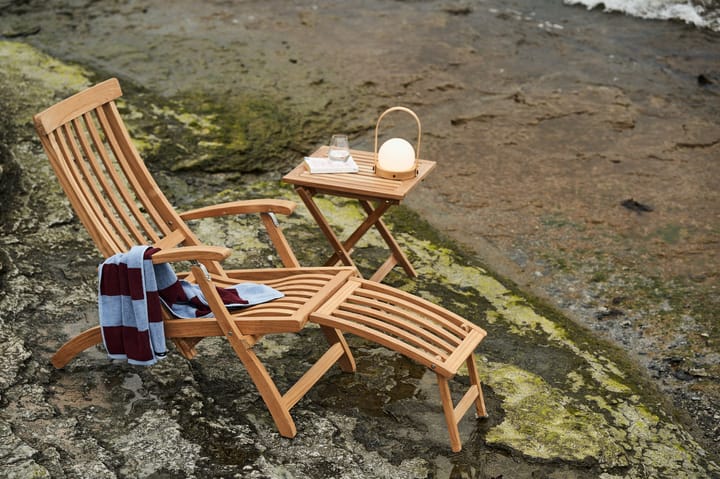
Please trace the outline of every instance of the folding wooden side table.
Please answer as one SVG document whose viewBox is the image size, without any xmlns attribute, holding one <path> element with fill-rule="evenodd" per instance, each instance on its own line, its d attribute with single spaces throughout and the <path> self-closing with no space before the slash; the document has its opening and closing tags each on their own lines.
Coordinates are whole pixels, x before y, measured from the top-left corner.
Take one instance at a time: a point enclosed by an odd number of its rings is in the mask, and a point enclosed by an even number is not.
<svg viewBox="0 0 720 479">
<path fill-rule="evenodd" d="M 414 178 L 403 180 L 392 180 L 378 177 L 373 173 L 374 152 L 351 150 L 351 154 L 360 169 L 358 173 L 311 174 L 304 161 L 282 178 L 284 182 L 292 184 L 335 251 L 325 264 L 331 266 L 340 262 L 348 266 L 355 266 L 351 258 L 352 249 L 361 237 L 374 225 L 390 249 L 391 254 L 370 279 L 378 282 L 382 281 L 395 265 L 400 264 L 410 278 L 418 275 L 383 221 L 382 216 L 391 206 L 399 204 L 405 197 L 436 165 L 434 161 L 419 160 L 418 173 Z M 317 194 L 340 196 L 357 200 L 368 216 L 346 240 L 341 241 L 337 236 L 314 200 Z M 316 157 L 327 156 L 328 146 L 323 146 L 309 156 Z"/>
</svg>

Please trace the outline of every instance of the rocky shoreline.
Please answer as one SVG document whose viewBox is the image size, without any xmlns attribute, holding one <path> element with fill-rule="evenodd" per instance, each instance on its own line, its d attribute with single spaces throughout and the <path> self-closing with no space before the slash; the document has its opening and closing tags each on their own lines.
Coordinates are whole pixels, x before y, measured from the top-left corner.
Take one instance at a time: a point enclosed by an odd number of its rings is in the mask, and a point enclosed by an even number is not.
<svg viewBox="0 0 720 479">
<path fill-rule="evenodd" d="M 485 265 L 602 337 L 611 340 L 642 365 L 638 372 L 615 351 L 607 364 L 597 352 L 599 369 L 622 363 L 624 387 L 648 376 L 673 403 L 653 433 L 690 441 L 689 449 L 703 451 L 683 461 L 701 477 L 717 477 L 720 407 L 718 337 L 718 177 L 715 159 L 720 148 L 720 128 L 716 125 L 720 72 L 717 71 L 716 34 L 676 24 L 647 22 L 548 4 L 535 11 L 529 2 L 458 4 L 444 2 L 398 2 L 389 10 L 375 1 L 321 7 L 295 2 L 279 13 L 263 2 L 201 6 L 175 1 L 171 9 L 156 2 L 59 2 L 51 11 L 40 1 L 2 8 L 0 35 L 22 41 L 69 63 L 38 63 L 40 57 L 22 48 L 4 48 L 3 111 L 15 111 L 17 120 L 3 128 L 4 157 L 23 157 L 21 163 L 3 162 L 2 434 L 9 446 L 2 450 L 3 464 L 33 463 L 55 477 L 74 477 L 91 464 L 81 450 L 95 451 L 98 477 L 142 477 L 142 466 L 129 460 L 117 437 L 101 432 L 104 423 L 122 415 L 127 402 L 110 402 L 119 392 L 139 408 L 122 427 L 139 443 L 150 441 L 159 448 L 165 440 L 179 444 L 167 461 L 153 466 L 179 475 L 202 472 L 220 477 L 230 470 L 245 478 L 279 473 L 282 461 L 296 461 L 295 475 L 333 474 L 325 463 L 319 470 L 299 458 L 324 442 L 332 446 L 341 471 L 336 475 L 349 478 L 354 467 L 367 477 L 447 477 L 451 470 L 492 478 L 514 467 L 517 478 L 533 473 L 566 474 L 562 477 L 642 477 L 641 468 L 656 468 L 659 477 L 674 477 L 650 458 L 646 466 L 638 456 L 656 450 L 655 435 L 626 442 L 626 460 L 595 456 L 586 463 L 574 455 L 535 460 L 528 444 L 512 444 L 492 424 L 478 428 L 483 439 L 461 458 L 416 449 L 406 454 L 382 431 L 382 422 L 362 426 L 372 408 L 360 408 L 360 421 L 351 409 L 320 408 L 322 393 L 316 396 L 304 422 L 317 422 L 318 443 L 301 443 L 297 451 L 276 438 L 246 450 L 231 442 L 255 441 L 259 429 L 272 436 L 255 414 L 217 390 L 219 373 L 209 366 L 223 346 L 212 346 L 209 359 L 191 366 L 176 359 L 155 371 L 137 372 L 103 364 L 98 352 L 72 366 L 67 376 L 51 371 L 43 360 L 71 330 L 93 320 L 93 270 L 97 259 L 67 207 L 55 203 L 61 197 L 26 120 L 35 112 L 98 78 L 120 76 L 127 94 L 124 107 L 160 181 L 176 192 L 180 207 L 232 194 L 237 185 L 263 195 L 304 152 L 325 140 L 325 132 L 342 128 L 354 137 L 355 147 L 368 148 L 376 114 L 395 103 L 410 105 L 420 116 L 425 128 L 424 157 L 437 159 L 441 167 L 406 201 L 409 208 L 471 254 L 457 262 Z M 456 265 L 449 275 L 453 295 L 471 288 L 476 306 L 465 304 L 485 327 L 488 320 L 498 321 L 488 341 L 485 370 L 499 376 L 489 382 L 491 405 L 506 407 L 513 394 L 501 378 L 513 378 L 548 399 L 568 380 L 548 374 L 539 363 L 545 343 L 557 345 L 553 325 L 488 299 L 483 277 Z M 398 228 L 424 238 L 425 247 L 404 236 L 429 281 L 405 286 L 427 292 L 443 259 L 423 251 L 432 242 L 415 216 L 393 218 Z M 27 313 L 41 278 L 53 277 L 44 292 L 53 299 L 33 313 L 42 331 L 29 340 L 26 319 L 13 319 L 13 310 Z M 593 398 L 615 426 L 640 420 L 628 412 L 643 409 L 616 390 L 612 407 Z M 382 366 L 398 375 L 393 381 L 425 395 L 422 372 L 394 362 Z M 542 331 L 539 341 L 508 339 L 505 326 L 514 320 Z M 380 414 L 402 417 L 403 398 L 384 398 Z M 309 233 L 303 219 L 295 219 L 289 231 L 301 244 Z M 43 427 L 52 428 L 54 438 L 89 433 L 88 440 L 41 440 Z M 183 422 L 176 411 L 200 410 L 201 426 Z M 170 425 L 164 437 L 149 437 L 145 424 Z M 360 447 L 368 452 L 361 459 L 336 456 Z M 582 328 L 574 332 L 579 344 L 594 343 Z M 348 30 L 362 32 L 350 46 L 342 41 Z M 234 405 L 215 406 L 209 389 Z M 244 259 L 260 263 L 267 254 L 263 249 Z M 532 371 L 544 380 L 508 368 L 509 363 Z M 372 374 L 348 385 L 376 384 Z M 386 455 L 372 449 L 378 439 L 389 451 Z M 79 280 L 82 286 L 68 296 L 67 285 Z M 78 249 L 77 273 L 67 264 Z M 51 261 L 37 261 L 50 244 Z M 507 423 L 524 420 L 507 409 Z M 585 427 L 600 418 L 588 413 Z M 616 409 L 628 405 L 622 422 Z M 204 181 L 193 170 L 211 172 Z M 473 308 L 487 307 L 501 318 Z M 602 434 L 589 442 L 604 445 Z M 333 408 L 342 402 L 330 393 Z M 400 453 L 401 465 L 388 459 Z"/>
</svg>

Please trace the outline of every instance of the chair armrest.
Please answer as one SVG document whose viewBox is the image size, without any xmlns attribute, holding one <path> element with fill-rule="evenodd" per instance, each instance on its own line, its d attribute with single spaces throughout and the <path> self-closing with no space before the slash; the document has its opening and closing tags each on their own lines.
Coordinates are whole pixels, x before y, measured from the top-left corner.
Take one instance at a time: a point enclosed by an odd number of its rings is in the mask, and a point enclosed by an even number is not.
<svg viewBox="0 0 720 479">
<path fill-rule="evenodd" d="M 277 200 L 262 199 L 258 200 L 246 200 L 229 202 L 190 210 L 180 214 L 180 217 L 185 220 L 189 220 L 228 215 L 235 214 L 269 213 L 278 213 L 288 215 L 292 213 L 296 207 L 296 203 L 288 200 Z"/>
<path fill-rule="evenodd" d="M 155 264 L 182 261 L 222 261 L 231 255 L 232 251 L 230 248 L 217 246 L 187 246 L 178 248 L 162 249 L 156 252 L 152 256 L 152 262 Z"/>
<path fill-rule="evenodd" d="M 258 199 L 260 200 L 245 200 L 223 203 L 191 210 L 180 214 L 183 221 L 236 214 L 259 214 L 271 241 L 285 267 L 300 267 L 299 263 L 273 214 L 277 213 L 288 215 L 294 211 L 297 203 L 287 200 Z"/>
</svg>

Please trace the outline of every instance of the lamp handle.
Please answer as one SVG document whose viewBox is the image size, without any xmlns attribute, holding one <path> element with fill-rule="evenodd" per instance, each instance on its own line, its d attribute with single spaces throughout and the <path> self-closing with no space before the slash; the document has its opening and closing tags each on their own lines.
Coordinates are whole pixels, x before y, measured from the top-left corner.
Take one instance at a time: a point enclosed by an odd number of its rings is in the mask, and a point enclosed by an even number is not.
<svg viewBox="0 0 720 479">
<path fill-rule="evenodd" d="M 379 128 L 381 121 L 385 115 L 393 111 L 403 111 L 411 115 L 416 121 L 418 129 L 417 142 L 415 150 L 416 154 L 416 161 L 420 156 L 421 130 L 421 124 L 419 119 L 417 115 L 410 109 L 405 107 L 400 106 L 396 106 L 387 109 L 382 113 L 378 119 L 375 130 L 374 148 L 375 158 L 377 161 L 378 149 L 378 134 Z"/>
</svg>

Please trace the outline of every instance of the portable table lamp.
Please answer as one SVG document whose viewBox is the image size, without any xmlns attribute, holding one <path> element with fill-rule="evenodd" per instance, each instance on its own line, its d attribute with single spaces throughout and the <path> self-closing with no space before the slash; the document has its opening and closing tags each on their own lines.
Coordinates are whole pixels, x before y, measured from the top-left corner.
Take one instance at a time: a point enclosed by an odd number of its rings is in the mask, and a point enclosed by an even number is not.
<svg viewBox="0 0 720 479">
<path fill-rule="evenodd" d="M 388 109 L 381 114 L 377 122 L 375 131 L 374 168 L 376 175 L 385 178 L 398 180 L 402 180 L 412 178 L 418 174 L 419 153 L 421 138 L 421 127 L 420 120 L 414 112 L 406 107 L 396 106 Z M 385 115 L 393 111 L 402 111 L 411 115 L 416 121 L 418 129 L 416 149 L 406 140 L 402 138 L 392 138 L 386 141 L 378 148 L 378 135 L 380 124 Z"/>
</svg>

